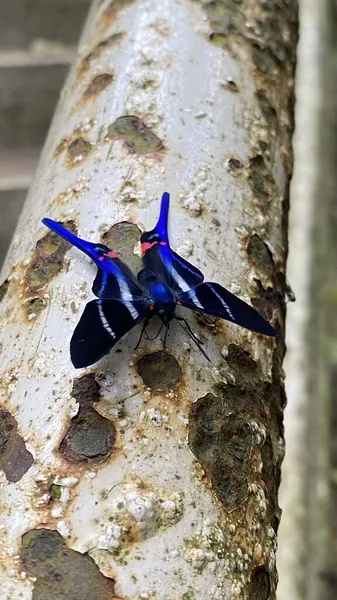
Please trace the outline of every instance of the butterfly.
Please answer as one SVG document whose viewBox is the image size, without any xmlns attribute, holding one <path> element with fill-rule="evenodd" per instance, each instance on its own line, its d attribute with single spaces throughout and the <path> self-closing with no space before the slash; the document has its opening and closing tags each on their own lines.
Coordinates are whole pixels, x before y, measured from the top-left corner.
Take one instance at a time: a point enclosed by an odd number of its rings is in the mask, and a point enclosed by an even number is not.
<svg viewBox="0 0 337 600">
<path fill-rule="evenodd" d="M 141 235 L 141 249 L 144 268 L 135 276 L 119 256 L 104 244 L 88 242 L 76 236 L 59 223 L 47 218 L 42 221 L 47 227 L 81 250 L 91 258 L 98 268 L 93 284 L 92 290 L 97 299 L 88 302 L 71 338 L 70 349 L 72 363 L 77 368 L 86 367 L 96 362 L 110 351 L 117 341 L 138 323 L 144 319 L 143 329 L 137 347 L 150 317 L 157 314 L 165 327 L 164 348 L 171 321 L 175 318 L 209 361 L 207 356 L 185 318 L 176 314 L 176 306 L 180 305 L 189 309 L 224 319 L 255 332 L 268 336 L 276 336 L 275 330 L 256 310 L 217 283 L 205 282 L 202 272 L 172 250 L 169 243 L 167 228 L 170 196 L 166 191 L 162 197 L 159 217 L 155 228 Z"/>
</svg>

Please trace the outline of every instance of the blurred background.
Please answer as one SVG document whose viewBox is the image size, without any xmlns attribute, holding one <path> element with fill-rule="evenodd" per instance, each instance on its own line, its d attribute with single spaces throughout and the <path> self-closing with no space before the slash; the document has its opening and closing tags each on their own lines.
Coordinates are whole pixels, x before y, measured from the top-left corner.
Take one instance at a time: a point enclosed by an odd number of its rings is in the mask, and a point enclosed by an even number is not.
<svg viewBox="0 0 337 600">
<path fill-rule="evenodd" d="M 36 168 L 39 155 L 57 103 L 58 97 L 70 65 L 74 59 L 80 34 L 91 3 L 89 0 L 1 0 L 0 5 L 0 208 L 0 266 L 2 263 L 19 214 Z"/>
<path fill-rule="evenodd" d="M 337 268 L 337 150 L 337 0 L 300 0 L 300 37 L 296 91 L 296 132 L 294 137 L 295 169 L 291 192 L 290 213 L 288 278 L 298 300 L 288 308 L 287 342 L 288 348 L 285 366 L 288 401 L 285 418 L 286 456 L 284 463 L 280 503 L 283 510 L 279 539 L 280 545 L 278 563 L 280 578 L 278 600 L 335 600 L 337 596 Z M 90 5 L 90 0 L 0 0 L 0 267 L 3 261 L 34 172 L 69 66 L 75 58 L 78 40 Z"/>
</svg>

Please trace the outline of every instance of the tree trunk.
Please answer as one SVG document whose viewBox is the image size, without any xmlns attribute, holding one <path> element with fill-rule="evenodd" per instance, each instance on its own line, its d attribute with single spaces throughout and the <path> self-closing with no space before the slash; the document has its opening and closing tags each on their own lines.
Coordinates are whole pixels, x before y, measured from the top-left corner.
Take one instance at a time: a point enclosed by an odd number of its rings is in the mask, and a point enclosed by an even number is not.
<svg viewBox="0 0 337 600">
<path fill-rule="evenodd" d="M 67 80 L 37 173 L 1 275 L 1 369 L 2 481 L 4 489 L 1 531 L 3 598 L 132 599 L 160 598 L 168 600 L 198 598 L 264 600 L 276 597 L 276 533 L 280 515 L 277 498 L 283 447 L 282 413 L 285 402 L 283 386 L 285 260 L 287 252 L 288 191 L 292 165 L 291 146 L 294 61 L 297 32 L 297 13 L 295 0 L 204 2 L 183 0 L 94 2 L 80 45 L 78 60 Z M 147 340 L 134 352 L 140 329 L 136 328 L 105 358 L 88 369 L 75 371 L 69 359 L 69 339 L 90 294 L 95 269 L 88 259 L 46 231 L 40 221 L 44 216 L 71 223 L 84 239 L 103 239 L 137 271 L 140 267 L 136 244 L 141 230 L 151 229 L 157 218 L 161 193 L 169 190 L 173 202 L 169 218 L 171 247 L 202 269 L 206 280 L 216 280 L 256 307 L 279 330 L 277 339 L 265 338 L 225 322 L 188 315 L 212 362 L 210 366 L 180 329 L 172 325 L 166 354 L 161 353 L 161 339 Z"/>
</svg>

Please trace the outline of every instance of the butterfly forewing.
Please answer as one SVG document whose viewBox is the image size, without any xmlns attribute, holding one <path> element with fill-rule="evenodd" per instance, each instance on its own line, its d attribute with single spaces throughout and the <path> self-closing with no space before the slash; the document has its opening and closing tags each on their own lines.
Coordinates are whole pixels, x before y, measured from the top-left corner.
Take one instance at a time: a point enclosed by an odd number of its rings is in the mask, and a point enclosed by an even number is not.
<svg viewBox="0 0 337 600">
<path fill-rule="evenodd" d="M 186 292 L 178 296 L 177 301 L 183 306 L 199 312 L 209 314 L 232 322 L 255 332 L 270 336 L 275 336 L 276 332 L 271 326 L 257 311 L 234 295 L 217 283 L 205 282 Z"/>
<path fill-rule="evenodd" d="M 73 365 L 77 368 L 88 366 L 96 362 L 111 350 L 118 340 L 147 315 L 150 309 L 148 302 L 141 300 L 134 300 L 124 304 L 117 300 L 104 300 L 100 299 L 89 302 L 86 306 L 79 322 L 76 327 L 70 342 L 70 352 Z"/>
</svg>

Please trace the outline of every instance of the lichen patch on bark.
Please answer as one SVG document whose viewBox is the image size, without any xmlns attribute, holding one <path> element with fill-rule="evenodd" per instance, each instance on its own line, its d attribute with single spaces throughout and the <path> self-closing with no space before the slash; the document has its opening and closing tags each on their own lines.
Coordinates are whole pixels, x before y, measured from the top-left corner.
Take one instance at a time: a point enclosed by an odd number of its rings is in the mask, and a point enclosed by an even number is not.
<svg viewBox="0 0 337 600">
<path fill-rule="evenodd" d="M 138 273 L 143 266 L 142 262 L 138 255 L 133 252 L 136 245 L 140 241 L 141 231 L 137 225 L 126 221 L 114 224 L 111 228 L 102 235 L 102 241 L 110 248 L 119 255 L 122 260 L 132 269 L 134 273 Z"/>
<path fill-rule="evenodd" d="M 158 351 L 150 354 L 146 354 L 141 357 L 137 364 L 137 370 L 145 385 L 156 391 L 168 391 L 174 388 L 182 379 L 182 370 L 177 360 L 171 355 L 166 352 Z"/>
<path fill-rule="evenodd" d="M 33 529 L 24 534 L 22 538 L 21 558 L 23 570 L 36 578 L 33 591 L 33 600 L 65 600 L 95 600 L 114 600 L 114 580 L 104 576 L 100 571 L 92 558 L 87 555 L 68 548 L 62 536 L 56 531 L 45 529 Z"/>
<path fill-rule="evenodd" d="M 59 448 L 59 452 L 68 460 L 72 462 L 82 462 L 99 463 L 105 460 L 112 450 L 116 440 L 116 429 L 112 422 L 102 416 L 92 407 L 92 403 L 100 400 L 99 393 L 100 388 L 93 375 L 86 375 L 74 381 L 72 393 L 79 405 L 79 412 L 72 420 L 71 425 L 61 442 Z"/>
<path fill-rule="evenodd" d="M 48 231 L 46 235 L 37 242 L 34 254 L 26 271 L 25 277 L 26 287 L 24 294 L 23 306 L 27 317 L 29 321 L 38 316 L 47 304 L 45 300 L 41 295 L 43 288 L 63 269 L 65 252 L 72 246 L 58 235 L 52 231 Z M 78 232 L 74 222 L 71 220 L 61 224 L 67 229 L 74 233 Z"/>
<path fill-rule="evenodd" d="M 248 352 L 238 345 L 230 344 L 222 374 L 228 378 L 228 368 L 234 379 L 236 384 L 218 385 L 216 395 L 210 393 L 196 401 L 191 408 L 189 418 L 189 446 L 211 480 L 214 492 L 227 509 L 233 510 L 241 505 L 247 497 L 249 486 L 253 481 L 259 481 L 265 490 L 266 498 L 266 521 L 271 524 L 275 517 L 279 518 L 279 510 L 277 500 L 277 492 L 280 476 L 280 466 L 281 458 L 279 444 L 283 436 L 283 411 L 285 400 L 283 386 L 278 380 L 276 358 L 271 381 L 264 381 L 259 364 L 254 361 Z M 257 473 L 255 468 L 259 459 L 262 464 L 262 471 Z"/>
<path fill-rule="evenodd" d="M 248 423 L 237 415 L 230 415 L 225 402 L 212 394 L 208 394 L 198 399 L 192 406 L 189 417 L 189 433 L 188 440 L 191 450 L 201 463 L 204 469 L 211 479 L 214 492 L 227 509 L 232 510 L 241 504 L 247 496 L 248 482 L 248 477 L 251 469 L 249 460 L 252 449 L 253 439 Z"/>
<path fill-rule="evenodd" d="M 73 140 L 69 145 L 67 149 L 67 166 L 72 167 L 84 161 L 90 154 L 93 148 L 93 144 L 87 140 L 82 137 L 80 137 Z"/>
<path fill-rule="evenodd" d="M 163 143 L 161 139 L 145 124 L 136 116 L 122 116 L 115 120 L 108 128 L 108 133 L 107 137 L 113 140 L 121 140 L 129 151 L 129 152 L 141 155 L 144 154 L 158 152 L 163 147 Z"/>
<path fill-rule="evenodd" d="M 34 461 L 32 454 L 28 451 L 22 438 L 17 432 L 18 425 L 14 417 L 8 412 L 0 409 L 0 469 L 5 472 L 6 479 L 10 482 L 15 482 L 19 481 L 32 465 Z"/>
</svg>

